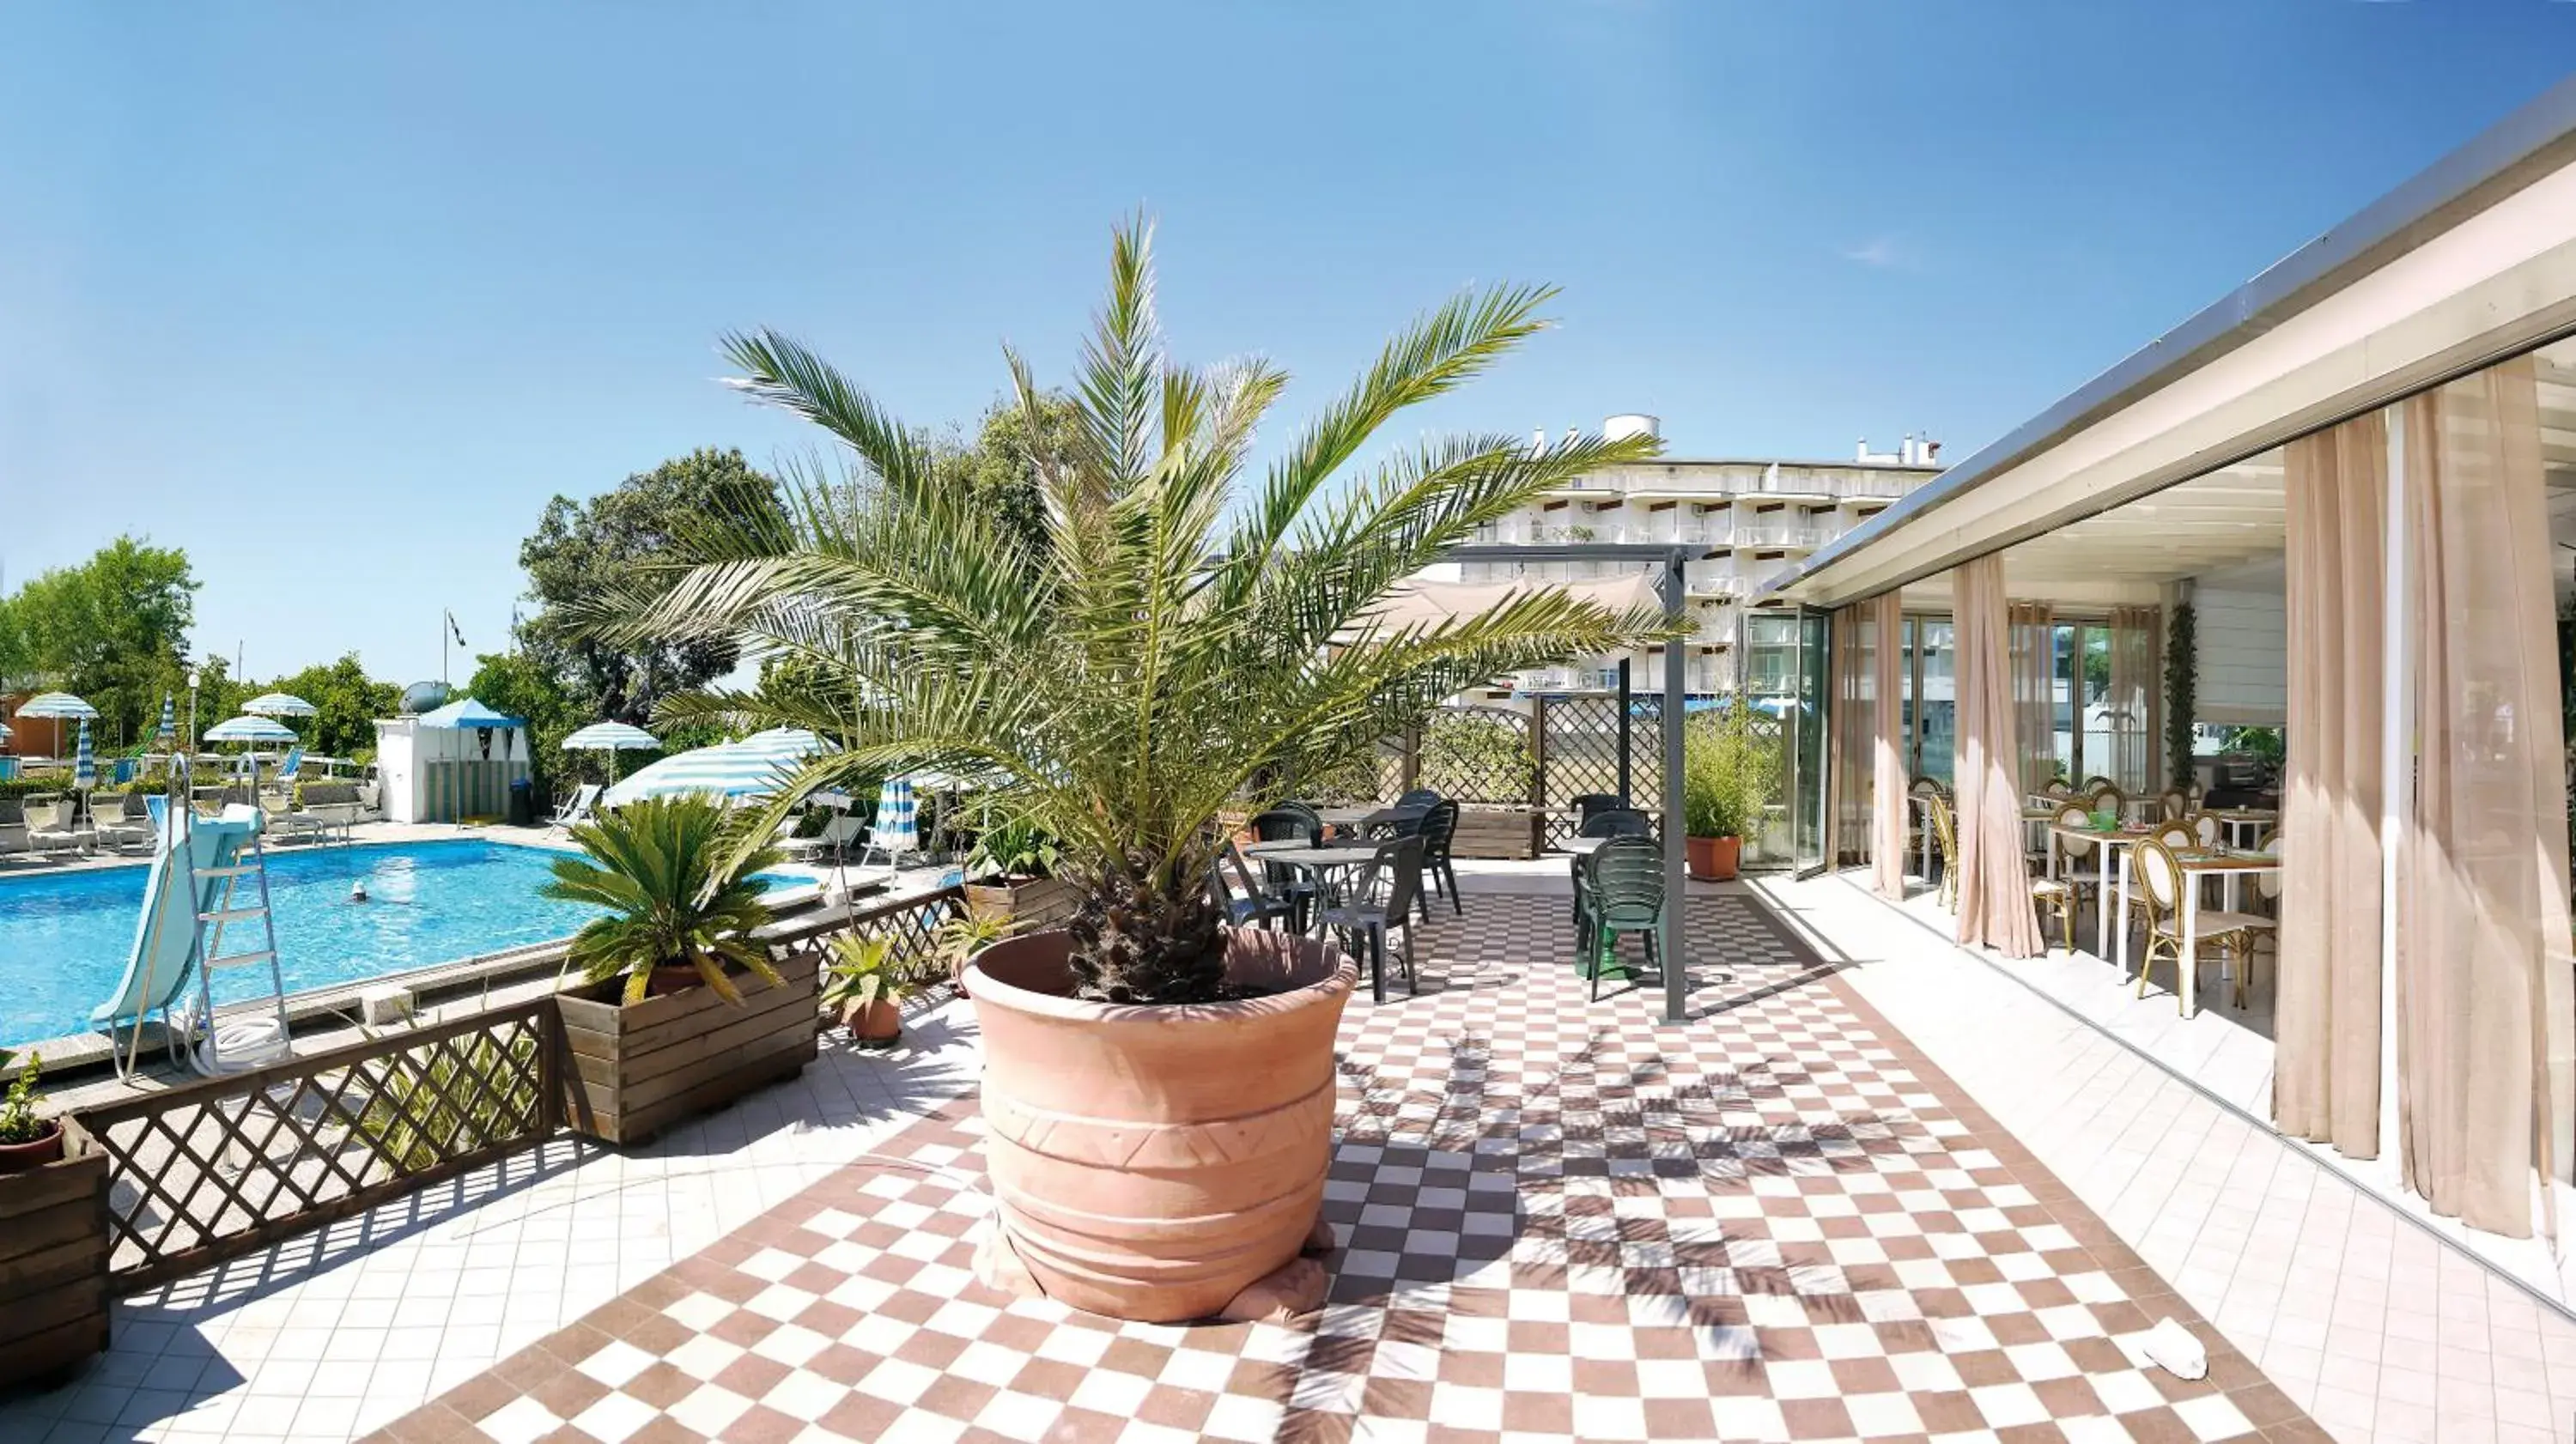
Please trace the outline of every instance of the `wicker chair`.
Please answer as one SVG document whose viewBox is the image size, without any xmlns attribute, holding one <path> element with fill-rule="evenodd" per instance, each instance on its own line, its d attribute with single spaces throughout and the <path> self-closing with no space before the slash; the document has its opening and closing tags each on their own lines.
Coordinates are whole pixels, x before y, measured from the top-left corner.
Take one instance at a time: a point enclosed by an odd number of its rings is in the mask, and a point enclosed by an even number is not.
<svg viewBox="0 0 2576 1444">
<path fill-rule="evenodd" d="M 2155 961 L 2161 956 L 2174 963 L 2174 988 L 2179 1012 L 2183 1006 L 2181 913 L 2183 874 L 2172 850 L 2161 840 L 2150 838 L 2135 844 L 2135 862 L 2148 912 L 2147 940 L 2138 981 L 2138 997 L 2145 997 Z M 2227 951 L 2235 959 L 2238 982 L 2235 1003 L 2244 1005 L 2242 981 L 2251 961 L 2257 934 L 2273 929 L 2272 920 L 2245 913 L 2203 908 L 2197 915 L 2197 941 Z"/>
<path fill-rule="evenodd" d="M 1940 904 L 1954 913 L 1957 908 L 1957 844 L 1954 814 L 1948 798 L 1935 794 L 1925 800 L 1933 818 L 1935 839 L 1941 864 Z"/>
</svg>

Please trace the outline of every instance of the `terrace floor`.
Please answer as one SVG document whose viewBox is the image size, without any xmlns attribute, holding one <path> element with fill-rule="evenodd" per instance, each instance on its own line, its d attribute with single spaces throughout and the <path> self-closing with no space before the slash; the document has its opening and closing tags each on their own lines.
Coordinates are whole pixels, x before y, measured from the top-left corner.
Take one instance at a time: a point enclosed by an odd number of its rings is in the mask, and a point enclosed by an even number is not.
<svg viewBox="0 0 2576 1444">
<path fill-rule="evenodd" d="M 1352 1003 L 1343 1027 L 1345 1089 L 1327 1212 L 1342 1237 L 1331 1304 L 1291 1325 L 1125 1326 L 985 1291 L 967 1264 L 987 1215 L 972 1106 L 973 1029 L 962 1004 L 917 1021 L 913 1051 L 875 1058 L 832 1049 L 799 1080 L 625 1156 L 569 1143 L 121 1305 L 116 1350 L 73 1387 L 0 1406 L 5 1439 L 595 1439 L 1081 1439 L 2316 1438 L 2317 1429 L 2102 1219 L 1883 1017 L 1839 969 L 1751 891 L 1693 895 L 1694 1019 L 1667 1026 L 1645 990 L 1589 1002 L 1567 966 L 1571 926 L 1544 873 L 1480 879 L 1466 913 L 1423 930 L 1421 995 Z M 2211 1346 L 2210 1378 L 2191 1384 L 2139 1361 L 2136 1336 L 2172 1315 Z"/>
</svg>

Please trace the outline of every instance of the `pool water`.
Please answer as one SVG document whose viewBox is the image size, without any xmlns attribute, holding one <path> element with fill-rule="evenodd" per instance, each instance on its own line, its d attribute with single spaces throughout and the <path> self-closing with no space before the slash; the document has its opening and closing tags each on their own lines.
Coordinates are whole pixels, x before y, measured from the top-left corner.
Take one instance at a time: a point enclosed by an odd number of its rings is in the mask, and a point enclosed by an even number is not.
<svg viewBox="0 0 2576 1444">
<path fill-rule="evenodd" d="M 289 993 L 359 981 L 568 936 L 597 913 L 597 908 L 539 897 L 553 852 L 466 839 L 415 843 L 333 846 L 267 853 L 267 872 L 284 982 Z M 130 867 L 0 880 L 0 1046 L 89 1031 L 89 1012 L 115 989 L 133 945 L 147 868 Z M 265 969 L 243 968 L 217 973 L 214 990 L 218 1003 L 266 991 Z M 256 920 L 228 932 L 227 953 L 257 948 Z M 371 901 L 350 902 L 352 887 L 362 881 Z"/>
</svg>

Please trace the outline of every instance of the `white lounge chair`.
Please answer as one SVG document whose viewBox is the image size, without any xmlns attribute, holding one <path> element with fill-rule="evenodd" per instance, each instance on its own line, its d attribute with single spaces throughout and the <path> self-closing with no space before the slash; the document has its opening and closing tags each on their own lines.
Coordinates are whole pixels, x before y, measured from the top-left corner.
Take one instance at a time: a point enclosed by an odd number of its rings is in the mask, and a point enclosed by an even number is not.
<svg viewBox="0 0 2576 1444">
<path fill-rule="evenodd" d="M 29 828 L 22 823 L 0 823 L 0 858 L 15 856 L 34 857 L 36 853 Z"/>
<path fill-rule="evenodd" d="M 601 784 L 582 784 L 554 813 L 549 822 L 550 829 L 564 830 L 589 820 L 598 799 L 604 790 Z"/>
<path fill-rule="evenodd" d="M 866 830 L 862 819 L 845 812 L 834 812 L 821 831 L 812 837 L 781 837 L 778 846 L 794 855 L 801 857 L 828 852 L 837 858 L 845 855 L 850 845 L 860 839 Z"/>
</svg>

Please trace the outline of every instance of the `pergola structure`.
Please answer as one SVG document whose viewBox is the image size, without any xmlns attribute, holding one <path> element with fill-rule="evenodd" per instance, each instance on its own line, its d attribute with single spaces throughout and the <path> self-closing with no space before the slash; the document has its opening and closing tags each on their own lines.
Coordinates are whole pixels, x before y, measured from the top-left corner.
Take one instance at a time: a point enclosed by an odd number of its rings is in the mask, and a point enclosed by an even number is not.
<svg viewBox="0 0 2576 1444">
<path fill-rule="evenodd" d="M 1685 652 L 1678 644 L 1666 646 L 1662 717 L 1663 850 L 1665 906 L 1658 943 L 1665 983 L 1664 1021 L 1680 1023 L 1688 1017 L 1687 960 L 1682 922 L 1685 876 L 1683 829 L 1683 758 L 1686 705 Z M 1445 559 L 1460 562 L 1600 562 L 1661 565 L 1660 598 L 1668 615 L 1677 620 L 1687 619 L 1686 564 L 1719 556 L 1719 549 L 1701 544 L 1617 543 L 1569 543 L 1561 544 L 1474 544 L 1449 549 Z M 1623 743 L 1630 719 L 1623 705 L 1621 720 Z"/>
</svg>

